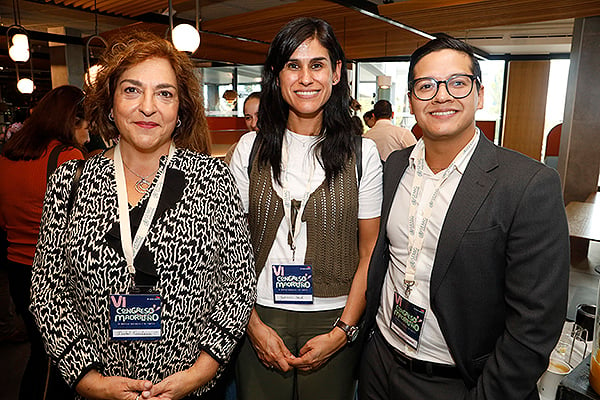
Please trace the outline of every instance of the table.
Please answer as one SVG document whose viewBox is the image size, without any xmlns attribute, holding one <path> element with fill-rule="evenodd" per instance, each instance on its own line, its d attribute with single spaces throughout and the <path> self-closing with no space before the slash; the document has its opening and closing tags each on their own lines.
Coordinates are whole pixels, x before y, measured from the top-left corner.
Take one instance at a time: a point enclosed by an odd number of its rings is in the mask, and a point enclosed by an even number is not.
<svg viewBox="0 0 600 400">
<path fill-rule="evenodd" d="M 556 396 L 556 400 L 600 400 L 600 396 L 593 390 L 589 384 L 590 355 L 588 355 L 570 374 L 563 378 L 560 384 L 559 384 Z"/>
<path fill-rule="evenodd" d="M 571 201 L 566 207 L 566 213 L 568 222 L 571 245 L 571 258 L 573 264 L 586 258 L 588 252 L 590 240 L 596 241 L 600 241 L 600 203 Z"/>
</svg>

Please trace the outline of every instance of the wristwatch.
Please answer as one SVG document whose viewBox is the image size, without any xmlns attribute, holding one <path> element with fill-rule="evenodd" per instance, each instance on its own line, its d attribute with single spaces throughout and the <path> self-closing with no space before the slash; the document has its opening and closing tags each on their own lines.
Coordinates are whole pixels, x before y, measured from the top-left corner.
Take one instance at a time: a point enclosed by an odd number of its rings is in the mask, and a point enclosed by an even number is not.
<svg viewBox="0 0 600 400">
<path fill-rule="evenodd" d="M 347 343 L 351 343 L 355 341 L 358 336 L 359 331 L 359 327 L 357 326 L 352 326 L 348 325 L 342 321 L 340 320 L 342 319 L 338 318 L 337 319 L 333 325 L 333 327 L 337 327 L 341 329 L 346 335 L 347 339 Z"/>
</svg>

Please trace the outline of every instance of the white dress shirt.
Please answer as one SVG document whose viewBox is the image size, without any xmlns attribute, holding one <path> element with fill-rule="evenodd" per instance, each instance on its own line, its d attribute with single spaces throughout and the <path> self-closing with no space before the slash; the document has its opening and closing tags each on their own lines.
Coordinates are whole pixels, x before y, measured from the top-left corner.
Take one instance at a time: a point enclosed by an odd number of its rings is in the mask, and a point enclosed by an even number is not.
<svg viewBox="0 0 600 400">
<path fill-rule="evenodd" d="M 450 204 L 476 146 L 471 145 L 468 151 L 459 153 L 451 165 L 446 179 L 441 185 L 432 210 L 426 229 L 422 248 L 416 263 L 415 283 L 409 298 L 410 302 L 427 309 L 421 331 L 419 348 L 415 350 L 403 341 L 390 327 L 392 312 L 394 305 L 394 291 L 405 296 L 404 276 L 408 257 L 408 234 L 409 200 L 415 174 L 415 156 L 425 147 L 421 138 L 411 153 L 409 163 L 395 194 L 386 227 L 387 235 L 389 240 L 390 264 L 383 284 L 380 307 L 376 318 L 377 324 L 382 334 L 389 344 L 411 358 L 451 365 L 455 365 L 430 304 L 430 282 L 439 236 Z M 420 224 L 427 204 L 444 173 L 434 174 L 425 163 L 423 174 L 422 189 L 418 200 L 416 214 L 416 227 Z M 479 136 L 478 130 L 469 144 L 477 143 Z"/>
</svg>

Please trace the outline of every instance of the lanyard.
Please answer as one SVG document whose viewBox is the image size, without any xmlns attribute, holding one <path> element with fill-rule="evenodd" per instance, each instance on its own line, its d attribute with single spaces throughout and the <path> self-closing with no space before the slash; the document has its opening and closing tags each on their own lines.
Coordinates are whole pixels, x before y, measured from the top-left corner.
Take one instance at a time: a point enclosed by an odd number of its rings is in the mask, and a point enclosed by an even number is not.
<svg viewBox="0 0 600 400">
<path fill-rule="evenodd" d="M 290 247 L 292 251 L 292 263 L 295 259 L 296 241 L 300 233 L 303 213 L 310 195 L 311 182 L 314 174 L 315 167 L 314 162 L 315 162 L 314 157 L 311 157 L 311 164 L 305 190 L 294 222 L 292 222 L 292 208 L 291 195 L 289 190 L 288 173 L 289 146 L 287 138 L 285 134 L 282 147 L 282 165 L 284 172 L 284 178 L 282 184 L 283 203 L 286 222 L 287 222 L 290 234 Z M 312 150 L 309 150 L 309 151 L 312 156 Z"/>
<path fill-rule="evenodd" d="M 124 255 L 126 259 L 128 272 L 132 277 L 132 281 L 135 274 L 133 261 L 146 237 L 157 207 L 162 191 L 168 164 L 175 152 L 175 147 L 172 142 L 169 149 L 167 161 L 163 170 L 159 172 L 160 176 L 146 206 L 140 225 L 132 242 L 126 183 L 121 152 L 119 143 L 115 147 L 114 153 L 115 173 L 119 214 L 119 219 L 121 242 Z"/>
<path fill-rule="evenodd" d="M 457 161 L 462 159 L 476 145 L 477 141 L 478 135 L 474 135 L 472 139 L 454 159 L 451 163 L 443 172 L 442 176 L 435 185 L 430 198 L 427 202 L 420 201 L 423 206 L 422 218 L 417 228 L 417 210 L 419 202 L 419 198 L 422 191 L 424 166 L 426 162 L 425 157 L 425 149 L 424 145 L 420 146 L 416 149 L 415 160 L 415 173 L 412 184 L 409 203 L 408 236 L 408 261 L 406 267 L 404 280 L 406 297 L 408 298 L 415 283 L 415 279 L 417 260 L 423 246 L 426 229 L 430 219 L 441 186 L 447 179 L 456 167 Z"/>
</svg>

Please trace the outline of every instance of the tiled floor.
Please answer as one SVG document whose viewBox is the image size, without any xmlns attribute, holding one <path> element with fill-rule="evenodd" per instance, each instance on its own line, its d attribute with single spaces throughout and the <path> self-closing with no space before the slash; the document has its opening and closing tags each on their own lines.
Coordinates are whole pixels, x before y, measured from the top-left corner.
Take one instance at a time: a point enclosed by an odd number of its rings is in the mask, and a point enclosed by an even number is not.
<svg viewBox="0 0 600 400">
<path fill-rule="evenodd" d="M 588 259 L 576 265 L 571 266 L 570 281 L 568 318 L 573 320 L 575 316 L 576 308 L 578 304 L 596 304 L 598 282 L 600 274 L 594 271 L 594 267 L 600 264 L 600 243 L 591 243 Z M 28 357 L 29 347 L 28 343 L 20 343 L 0 342 L 0 386 L 2 389 L 0 392 L 0 400 L 16 400 L 18 396 L 18 390 L 21 377 L 25 366 L 26 358 Z M 0 304 L 1 308 L 6 304 Z"/>
</svg>

